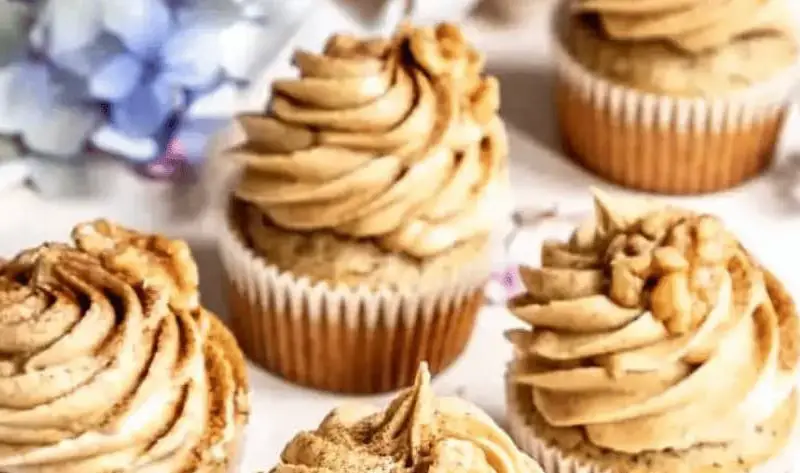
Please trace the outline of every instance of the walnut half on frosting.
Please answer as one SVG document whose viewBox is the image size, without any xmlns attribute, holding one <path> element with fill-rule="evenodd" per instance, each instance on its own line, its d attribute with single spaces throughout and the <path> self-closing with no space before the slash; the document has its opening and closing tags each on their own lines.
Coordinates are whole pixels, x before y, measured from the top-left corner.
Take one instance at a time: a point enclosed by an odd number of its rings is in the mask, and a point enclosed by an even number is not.
<svg viewBox="0 0 800 473">
<path fill-rule="evenodd" d="M 546 421 L 554 427 L 580 427 L 595 446 L 627 453 L 669 449 L 685 449 L 701 443 L 727 443 L 771 416 L 790 397 L 798 367 L 797 344 L 799 337 L 796 309 L 779 283 L 753 260 L 718 219 L 645 201 L 611 197 L 597 192 L 595 219 L 579 228 L 568 242 L 545 242 L 542 252 L 542 267 L 520 269 L 526 292 L 512 301 L 509 307 L 518 318 L 531 325 L 531 330 L 516 330 L 508 333 L 516 352 L 516 371 L 511 378 L 514 383 L 531 386 L 533 405 Z"/>
</svg>

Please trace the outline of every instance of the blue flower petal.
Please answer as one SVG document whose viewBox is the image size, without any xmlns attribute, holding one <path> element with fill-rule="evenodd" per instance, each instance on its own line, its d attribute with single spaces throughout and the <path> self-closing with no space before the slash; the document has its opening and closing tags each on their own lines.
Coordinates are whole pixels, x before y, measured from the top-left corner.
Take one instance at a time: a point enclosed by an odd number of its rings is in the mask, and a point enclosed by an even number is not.
<svg viewBox="0 0 800 473">
<path fill-rule="evenodd" d="M 103 20 L 105 27 L 119 37 L 130 50 L 142 57 L 149 57 L 156 53 L 159 48 L 169 36 L 172 28 L 172 15 L 169 9 L 161 0 L 104 0 L 103 7 Z"/>
<path fill-rule="evenodd" d="M 56 99 L 67 103 L 79 103 L 94 99 L 89 92 L 88 84 L 84 78 L 69 71 L 53 67 L 49 67 L 49 71 L 54 95 Z"/>
<path fill-rule="evenodd" d="M 30 124 L 23 130 L 22 137 L 24 143 L 31 151 L 51 156 L 74 156 L 84 149 L 89 138 L 100 122 L 101 114 L 97 108 L 88 104 L 78 105 L 56 102 L 47 112 L 40 115 L 39 120 Z"/>
<path fill-rule="evenodd" d="M 156 158 L 160 152 L 158 144 L 155 139 L 148 137 L 141 138 L 129 136 L 118 130 L 110 126 L 103 126 L 94 133 L 91 139 L 92 143 L 98 148 L 110 154 L 121 156 L 136 163 L 141 163 L 150 161 Z"/>
<path fill-rule="evenodd" d="M 215 90 L 224 83 L 233 82 L 222 74 L 218 74 L 213 81 L 207 84 L 202 87 L 197 87 L 190 89 L 185 89 L 187 94 L 187 102 L 192 102 L 197 98 L 205 95 Z"/>
<path fill-rule="evenodd" d="M 179 31 L 167 41 L 162 51 L 162 73 L 169 82 L 188 88 L 202 88 L 216 80 L 220 71 L 220 59 L 221 51 L 219 43 L 219 34 L 217 30 L 201 27 L 193 27 Z"/>
<path fill-rule="evenodd" d="M 99 68 L 89 79 L 89 89 L 92 96 L 105 101 L 119 101 L 130 94 L 140 81 L 143 71 L 142 66 L 138 59 L 129 55 L 122 55 L 114 58 L 104 65 Z"/>
<path fill-rule="evenodd" d="M 47 49 L 51 55 L 58 55 L 83 48 L 95 41 L 102 32 L 102 3 L 106 0 L 48 0 L 44 5 L 37 19 L 40 24 L 37 26 L 47 28 L 47 36 L 48 42 Z"/>
<path fill-rule="evenodd" d="M 125 135 L 136 138 L 151 137 L 158 133 L 176 109 L 180 106 L 183 99 L 183 92 L 176 89 L 162 79 L 158 78 L 137 87 L 124 99 L 111 105 L 111 121 L 114 126 Z"/>
<path fill-rule="evenodd" d="M 53 104 L 55 93 L 51 83 L 47 67 L 42 63 L 25 62 L 13 64 L 0 69 L 0 132 L 8 134 L 18 134 L 39 122 L 49 111 Z"/>
<path fill-rule="evenodd" d="M 75 50 L 64 51 L 50 56 L 51 61 L 59 67 L 78 75 L 83 76 L 89 76 L 116 56 L 127 53 L 126 48 L 119 39 L 107 33 L 103 33 L 92 43 L 82 48 Z"/>
<path fill-rule="evenodd" d="M 225 125 L 228 121 L 219 119 L 204 119 L 200 120 L 191 120 L 182 122 L 173 138 L 174 146 L 178 146 L 182 155 L 190 162 L 195 163 L 202 161 L 207 154 L 207 150 L 209 142 Z"/>
</svg>

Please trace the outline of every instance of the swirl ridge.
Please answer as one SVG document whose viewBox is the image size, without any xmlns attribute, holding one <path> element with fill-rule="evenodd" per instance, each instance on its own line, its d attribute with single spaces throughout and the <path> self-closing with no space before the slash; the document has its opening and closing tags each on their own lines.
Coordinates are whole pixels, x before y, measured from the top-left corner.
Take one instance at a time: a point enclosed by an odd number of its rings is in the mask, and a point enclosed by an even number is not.
<svg viewBox="0 0 800 473">
<path fill-rule="evenodd" d="M 115 471 L 150 472 L 227 471 L 228 453 L 248 411 L 243 359 L 229 333 L 214 316 L 199 305 L 197 295 L 197 270 L 186 244 L 158 236 L 142 235 L 102 220 L 77 226 L 73 232 L 75 246 L 53 242 L 25 251 L 0 266 L 0 470 L 11 472 L 98 472 Z"/>
<path fill-rule="evenodd" d="M 515 315 L 535 329 L 509 331 L 519 363 L 511 378 L 514 383 L 531 386 L 535 409 L 554 427 L 581 427 L 592 444 L 624 453 L 689 448 L 696 445 L 731 442 L 770 417 L 790 399 L 798 366 L 797 340 L 800 333 L 796 310 L 777 279 L 760 267 L 716 218 L 646 202 L 617 199 L 597 193 L 595 222 L 581 226 L 567 243 L 551 241 L 543 244 L 541 269 L 523 268 L 521 272 L 527 291 L 509 304 Z"/>
<path fill-rule="evenodd" d="M 468 44 L 458 28 L 447 24 L 434 28 L 403 27 L 393 38 L 360 40 L 345 35 L 332 36 L 321 55 L 298 50 L 293 59 L 300 78 L 275 81 L 270 109 L 265 115 L 243 115 L 239 121 L 247 136 L 247 143 L 231 152 L 246 164 L 234 195 L 258 208 L 272 222 L 288 230 L 329 230 L 346 237 L 375 240 L 388 251 L 402 251 L 419 258 L 438 254 L 458 244 L 487 235 L 496 216 L 497 199 L 503 196 L 507 150 L 504 128 L 497 114 L 500 90 L 496 78 L 481 76 L 484 58 Z"/>
<path fill-rule="evenodd" d="M 499 472 L 541 473 L 540 469 L 526 456 L 519 452 L 509 437 L 498 428 L 490 418 L 470 404 L 455 398 L 436 398 L 432 392 L 427 367 L 423 364 L 412 388 L 402 393 L 383 411 L 359 404 L 334 410 L 322 423 L 316 431 L 299 433 L 285 448 L 279 465 L 272 469 L 271 473 L 350 471 L 348 472 L 425 471 L 433 473 L 460 473 Z"/>
</svg>

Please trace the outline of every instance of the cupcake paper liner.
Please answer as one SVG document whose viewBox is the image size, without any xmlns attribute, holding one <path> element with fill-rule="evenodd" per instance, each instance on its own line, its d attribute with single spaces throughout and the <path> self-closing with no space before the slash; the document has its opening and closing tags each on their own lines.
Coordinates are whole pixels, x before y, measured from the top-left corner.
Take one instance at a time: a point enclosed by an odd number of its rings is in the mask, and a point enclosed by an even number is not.
<svg viewBox="0 0 800 473">
<path fill-rule="evenodd" d="M 350 393 L 371 393 L 384 392 L 411 385 L 420 362 L 427 361 L 433 375 L 448 367 L 465 349 L 484 299 L 484 288 L 491 271 L 488 254 L 441 281 L 435 287 L 427 286 L 405 291 L 359 287 L 333 286 L 323 282 L 315 283 L 271 265 L 246 246 L 237 230 L 227 223 L 220 240 L 220 254 L 229 279 L 229 297 L 232 329 L 247 356 L 271 372 L 298 384 L 323 390 Z"/>
<path fill-rule="evenodd" d="M 610 82 L 592 73 L 573 59 L 557 38 L 554 47 L 557 71 L 556 90 L 558 119 L 565 151 L 582 166 L 608 180 L 630 188 L 669 194 L 699 194 L 730 188 L 761 173 L 771 163 L 798 74 L 796 64 L 772 79 L 743 90 L 711 98 L 674 97 L 644 92 Z"/>
<path fill-rule="evenodd" d="M 534 426 L 529 422 L 527 412 L 531 409 L 523 404 L 524 400 L 520 399 L 518 391 L 519 387 L 511 382 L 507 372 L 506 381 L 507 421 L 509 434 L 521 449 L 532 457 L 541 467 L 545 473 L 614 473 L 597 465 L 587 464 L 569 456 L 537 436 Z M 765 464 L 749 470 L 752 473 L 800 473 L 800 465 L 793 456 L 800 445 L 800 422 L 796 422 L 795 431 L 789 444 L 779 456 Z"/>
</svg>

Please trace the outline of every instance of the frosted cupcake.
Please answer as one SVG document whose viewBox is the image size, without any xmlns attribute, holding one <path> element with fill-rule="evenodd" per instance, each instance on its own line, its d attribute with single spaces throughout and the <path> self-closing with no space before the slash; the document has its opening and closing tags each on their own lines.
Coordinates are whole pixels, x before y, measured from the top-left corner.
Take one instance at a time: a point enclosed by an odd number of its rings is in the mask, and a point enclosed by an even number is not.
<svg viewBox="0 0 800 473">
<path fill-rule="evenodd" d="M 99 473 L 103 472 L 222 473 L 236 471 L 239 444 L 249 409 L 244 359 L 231 335 L 218 319 L 199 305 L 197 293 L 198 273 L 186 243 L 140 234 L 100 221 L 77 226 L 74 231 L 75 246 L 53 243 L 26 250 L 0 267 L 0 472 Z"/>
<path fill-rule="evenodd" d="M 770 164 L 797 77 L 798 45 L 795 22 L 787 0 L 653 0 L 634 2 L 622 0 L 569 0 L 556 16 L 556 59 L 558 67 L 558 104 L 560 127 L 567 152 L 583 166 L 609 180 L 628 187 L 671 194 L 707 193 L 731 187 L 759 174 Z"/>
<path fill-rule="evenodd" d="M 378 473 L 392 471 L 425 471 L 431 473 L 541 473 L 541 469 L 528 457 L 519 451 L 512 441 L 487 415 L 471 404 L 457 398 L 436 398 L 432 392 L 427 365 L 422 365 L 413 386 L 401 394 L 383 411 L 368 405 L 355 405 L 337 409 L 330 413 L 315 431 L 299 433 L 284 449 L 280 462 L 270 473 L 287 473 L 300 471 Z"/>
<path fill-rule="evenodd" d="M 503 124 L 497 116 L 499 100 L 497 80 L 482 75 L 483 58 L 453 25 L 434 28 L 403 27 L 392 38 L 363 40 L 341 35 L 332 37 L 321 54 L 298 51 L 294 58 L 300 78 L 275 81 L 270 109 L 264 114 L 239 117 L 248 141 L 231 153 L 244 162 L 243 174 L 234 189 L 220 248 L 230 282 L 234 331 L 248 356 L 271 371 L 300 384 L 333 391 L 376 392 L 411 385 L 418 363 L 427 359 L 434 374 L 445 368 L 462 352 L 470 336 L 490 272 L 489 243 L 494 223 L 508 214 L 507 147 Z"/>
<path fill-rule="evenodd" d="M 629 201 L 597 195 L 596 220 L 579 228 L 568 242 L 546 242 L 542 250 L 542 268 L 521 271 L 527 292 L 510 303 L 512 311 L 533 329 L 509 332 L 516 354 L 506 378 L 511 436 L 550 473 L 571 472 L 602 473 L 786 472 L 791 463 L 781 456 L 795 436 L 797 417 L 796 377 L 798 369 L 800 330 L 796 308 L 783 286 L 750 256 L 716 218 L 642 201 Z"/>
</svg>

